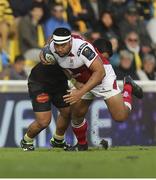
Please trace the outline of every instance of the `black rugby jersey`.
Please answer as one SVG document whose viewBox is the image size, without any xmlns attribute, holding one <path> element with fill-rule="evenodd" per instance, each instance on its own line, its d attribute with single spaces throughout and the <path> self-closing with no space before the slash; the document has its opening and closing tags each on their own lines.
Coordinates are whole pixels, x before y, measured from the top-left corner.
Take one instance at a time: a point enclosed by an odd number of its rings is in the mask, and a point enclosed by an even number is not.
<svg viewBox="0 0 156 180">
<path fill-rule="evenodd" d="M 63 72 L 61 68 L 58 64 L 52 65 L 43 65 L 42 63 L 38 63 L 32 70 L 29 77 L 28 82 L 28 83 L 41 84 L 47 92 L 48 91 L 53 92 L 57 92 L 59 90 L 64 89 L 68 87 L 67 80 L 67 78 Z"/>
</svg>

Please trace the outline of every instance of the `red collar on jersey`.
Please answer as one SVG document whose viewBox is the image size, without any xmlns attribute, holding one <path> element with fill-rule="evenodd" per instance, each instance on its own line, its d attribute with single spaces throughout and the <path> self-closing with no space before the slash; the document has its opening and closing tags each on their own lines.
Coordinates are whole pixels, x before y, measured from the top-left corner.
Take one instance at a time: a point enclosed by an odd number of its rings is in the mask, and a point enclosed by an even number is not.
<svg viewBox="0 0 156 180">
<path fill-rule="evenodd" d="M 73 57 L 74 55 L 74 54 L 70 52 L 68 55 L 68 56 Z"/>
</svg>

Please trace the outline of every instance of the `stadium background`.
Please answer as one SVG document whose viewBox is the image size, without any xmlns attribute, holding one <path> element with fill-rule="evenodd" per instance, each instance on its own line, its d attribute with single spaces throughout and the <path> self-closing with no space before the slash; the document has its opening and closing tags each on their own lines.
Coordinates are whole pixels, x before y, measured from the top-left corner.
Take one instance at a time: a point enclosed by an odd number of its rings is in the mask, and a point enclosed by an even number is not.
<svg viewBox="0 0 156 180">
<path fill-rule="evenodd" d="M 154 31 L 156 24 L 156 1 L 152 0 L 68 0 L 1 0 L 0 5 L 0 97 L 0 147 L 17 147 L 28 125 L 34 118 L 31 105 L 26 86 L 27 78 L 33 66 L 39 62 L 38 54 L 51 34 L 54 28 L 62 26 L 70 28 L 72 32 L 82 36 L 91 42 L 100 37 L 110 40 L 113 46 L 114 55 L 111 57 L 110 61 L 117 75 L 117 80 L 122 80 L 124 76 L 130 74 L 136 80 L 144 81 L 145 86 L 145 98 L 139 102 L 134 99 L 134 107 L 132 113 L 129 118 L 125 123 L 119 124 L 112 120 L 102 100 L 96 100 L 92 105 L 86 117 L 89 123 L 88 137 L 91 146 L 98 146 L 101 139 L 104 138 L 108 139 L 110 145 L 114 146 L 121 145 L 155 145 L 156 132 L 155 127 L 156 115 L 154 102 L 156 98 L 155 92 L 156 68 L 156 44 L 155 35 L 156 31 Z M 39 147 L 49 146 L 49 140 L 55 128 L 54 120 L 49 129 L 40 134 L 36 142 Z M 69 129 L 66 137 L 69 143 L 74 143 L 75 139 L 69 127 Z M 131 62 L 127 70 L 122 63 L 127 57 Z M 129 48 L 131 41 L 135 41 L 136 49 Z M 21 91 L 17 89 L 21 86 L 18 80 L 25 80 Z M 57 111 L 53 106 L 53 119 L 56 119 Z M 135 31 L 135 38 L 130 33 Z M 129 58 L 131 53 L 133 54 L 133 59 Z M 13 85 L 6 85 L 6 83 L 12 83 Z M 16 72 L 20 65 L 20 71 Z M 126 26 L 128 30 L 122 28 Z M 139 52 L 135 53 L 138 48 Z M 13 82 L 10 80 L 16 80 Z"/>
<path fill-rule="evenodd" d="M 90 147 L 91 146 L 96 146 L 100 147 L 100 142 L 103 138 L 108 140 L 110 146 L 128 146 L 135 145 L 148 146 L 152 146 L 156 144 L 156 111 L 155 107 L 156 95 L 156 83 L 147 81 L 141 83 L 144 90 L 144 99 L 139 101 L 134 98 L 134 107 L 132 112 L 128 119 L 123 123 L 117 123 L 111 119 L 110 113 L 109 113 L 105 104 L 102 99 L 96 99 L 92 104 L 86 118 L 89 124 L 88 137 Z M 18 147 L 21 139 L 28 126 L 34 119 L 31 102 L 28 95 L 26 85 L 28 81 L 19 81 L 16 86 L 16 81 L 8 81 L 2 82 L 1 80 L 0 84 L 6 84 L 1 86 L 1 90 L 0 97 L 1 101 L 0 108 L 0 130 L 0 147 Z M 57 116 L 57 109 L 52 105 L 52 110 L 53 114 L 52 121 L 48 129 L 43 131 L 36 139 L 36 147 L 49 147 L 49 141 L 52 135 L 55 131 L 55 120 Z M 74 137 L 70 127 L 69 127 L 66 135 L 66 139 L 68 143 L 74 144 L 76 141 Z M 122 84 L 121 80 L 118 84 Z"/>
</svg>

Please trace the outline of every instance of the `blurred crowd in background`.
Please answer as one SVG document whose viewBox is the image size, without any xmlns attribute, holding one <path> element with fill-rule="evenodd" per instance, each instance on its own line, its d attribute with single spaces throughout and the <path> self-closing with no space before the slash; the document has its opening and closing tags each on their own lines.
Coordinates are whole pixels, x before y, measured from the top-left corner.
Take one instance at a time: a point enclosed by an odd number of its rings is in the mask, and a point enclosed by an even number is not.
<svg viewBox="0 0 156 180">
<path fill-rule="evenodd" d="M 129 75 L 136 80 L 156 80 L 156 0 L 0 0 L 0 79 L 7 80 L 9 79 L 14 80 L 26 80 L 32 67 L 39 62 L 39 54 L 40 50 L 45 44 L 51 36 L 55 28 L 64 27 L 71 29 L 72 33 L 80 35 L 91 42 L 101 37 L 109 40 L 112 44 L 113 50 L 113 54 L 110 60 L 110 62 L 114 68 L 118 80 L 122 80 L 124 76 Z"/>
</svg>

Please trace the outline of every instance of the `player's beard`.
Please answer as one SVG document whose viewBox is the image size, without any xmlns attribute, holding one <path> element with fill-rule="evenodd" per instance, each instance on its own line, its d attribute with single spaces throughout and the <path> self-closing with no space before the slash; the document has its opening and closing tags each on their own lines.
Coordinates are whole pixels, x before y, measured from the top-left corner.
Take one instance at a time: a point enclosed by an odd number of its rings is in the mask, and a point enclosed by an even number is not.
<svg viewBox="0 0 156 180">
<path fill-rule="evenodd" d="M 70 48 L 68 52 L 61 55 L 58 53 L 57 53 L 60 57 L 64 57 L 70 54 L 71 48 Z"/>
<path fill-rule="evenodd" d="M 71 51 L 72 47 L 72 41 L 70 41 L 70 47 L 68 51 L 68 52 L 65 53 L 61 55 L 57 52 L 56 53 L 61 57 L 65 57 L 69 55 Z"/>
</svg>

